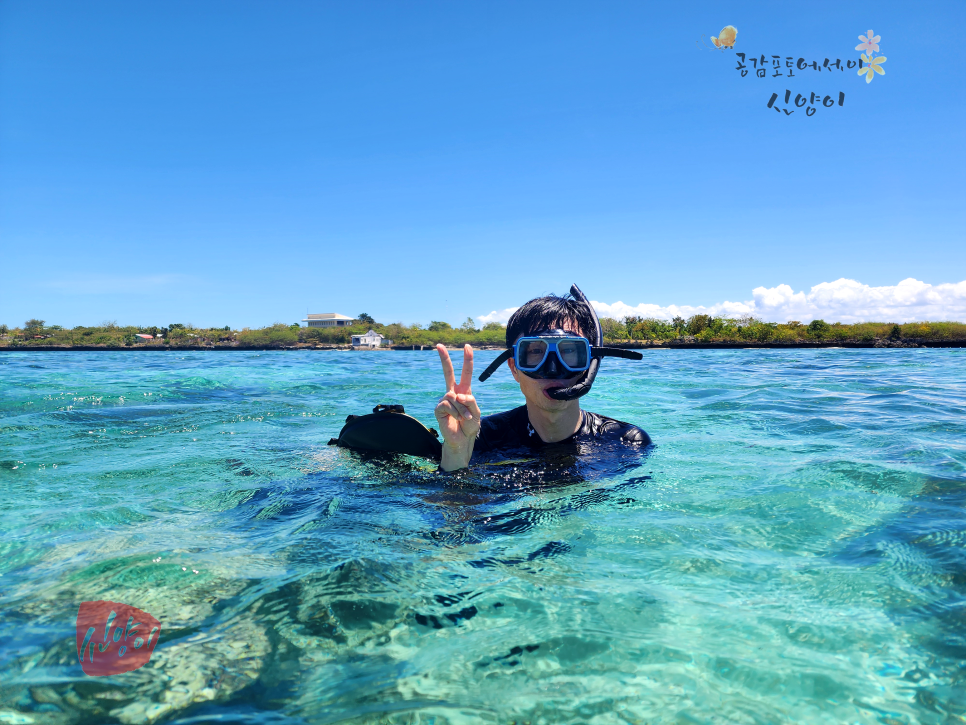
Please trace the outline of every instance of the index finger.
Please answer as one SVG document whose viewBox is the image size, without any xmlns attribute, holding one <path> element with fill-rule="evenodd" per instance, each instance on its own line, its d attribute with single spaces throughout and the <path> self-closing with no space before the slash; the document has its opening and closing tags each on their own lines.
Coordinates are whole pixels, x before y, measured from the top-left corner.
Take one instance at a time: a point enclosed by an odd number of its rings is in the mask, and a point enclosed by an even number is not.
<svg viewBox="0 0 966 725">
<path fill-rule="evenodd" d="M 464 347 L 464 355 L 461 373 L 460 386 L 461 393 L 470 393 L 471 387 L 473 371 L 473 351 L 471 345 L 467 344 Z"/>
<path fill-rule="evenodd" d="M 453 365 L 447 350 L 443 344 L 437 344 L 436 348 L 439 354 L 443 369 L 447 392 L 455 389 L 455 375 Z"/>
</svg>

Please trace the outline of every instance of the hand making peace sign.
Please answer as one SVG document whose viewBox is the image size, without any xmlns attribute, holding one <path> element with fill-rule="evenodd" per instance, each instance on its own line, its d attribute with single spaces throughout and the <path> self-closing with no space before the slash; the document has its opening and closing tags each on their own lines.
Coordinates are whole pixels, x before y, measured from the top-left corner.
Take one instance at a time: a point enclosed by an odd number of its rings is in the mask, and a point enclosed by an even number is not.
<svg viewBox="0 0 966 725">
<path fill-rule="evenodd" d="M 456 383 L 454 368 L 448 352 L 443 344 L 438 344 L 437 348 L 442 364 L 447 392 L 439 401 L 434 411 L 444 440 L 441 468 L 448 471 L 467 466 L 471 457 L 476 436 L 480 429 L 481 414 L 471 390 L 473 370 L 473 351 L 470 345 L 465 345 L 463 365 L 459 384 Z"/>
</svg>

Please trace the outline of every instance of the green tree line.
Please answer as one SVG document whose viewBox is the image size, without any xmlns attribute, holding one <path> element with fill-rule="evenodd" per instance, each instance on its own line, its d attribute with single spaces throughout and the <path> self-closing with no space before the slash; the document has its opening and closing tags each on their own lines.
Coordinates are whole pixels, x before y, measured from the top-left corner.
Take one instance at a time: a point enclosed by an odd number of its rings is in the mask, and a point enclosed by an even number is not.
<svg viewBox="0 0 966 725">
<path fill-rule="evenodd" d="M 903 324 L 876 322 L 847 324 L 838 322 L 828 323 L 820 319 L 812 320 L 807 325 L 795 320 L 784 323 L 766 322 L 753 317 L 735 318 L 714 317 L 706 315 L 695 315 L 687 319 L 677 317 L 670 321 L 652 318 L 628 317 L 620 321 L 607 318 L 601 320 L 605 338 L 610 341 L 669 341 L 683 338 L 687 341 L 733 343 L 749 342 L 768 343 L 841 342 L 861 342 L 914 340 L 933 341 L 966 340 L 966 324 L 955 322 L 916 322 Z"/>
<path fill-rule="evenodd" d="M 93 326 L 79 326 L 69 329 L 37 319 L 29 319 L 20 327 L 0 326 L 0 346 L 15 347 L 28 345 L 125 347 L 140 346 L 197 347 L 208 346 L 275 347 L 349 345 L 352 337 L 372 329 L 399 346 L 432 346 L 438 343 L 454 346 L 466 344 L 500 346 L 505 345 L 505 328 L 496 322 L 477 327 L 471 317 L 457 327 L 443 321 L 433 321 L 428 325 L 381 324 L 363 312 L 354 325 L 343 327 L 311 328 L 279 323 L 265 327 L 234 330 L 229 327 L 204 328 L 178 322 L 163 326 L 120 326 L 112 320 Z M 812 320 L 807 325 L 796 321 L 773 323 L 750 317 L 736 319 L 697 315 L 688 318 L 663 319 L 630 317 L 619 320 L 604 317 L 601 321 L 605 339 L 608 343 L 681 341 L 712 343 L 758 343 L 913 341 L 966 341 L 966 324 L 955 322 L 917 322 L 904 324 L 871 322 L 848 324 Z M 150 341 L 139 338 L 138 334 L 154 336 Z"/>
</svg>

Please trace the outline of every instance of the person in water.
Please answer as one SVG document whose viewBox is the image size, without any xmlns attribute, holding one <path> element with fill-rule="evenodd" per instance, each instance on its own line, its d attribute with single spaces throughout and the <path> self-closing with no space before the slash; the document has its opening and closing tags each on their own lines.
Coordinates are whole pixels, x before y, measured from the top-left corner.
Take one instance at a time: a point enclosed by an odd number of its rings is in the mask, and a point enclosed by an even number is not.
<svg viewBox="0 0 966 725">
<path fill-rule="evenodd" d="M 443 438 L 441 470 L 451 471 L 467 467 L 474 453 L 521 447 L 538 448 L 549 444 L 601 440 L 619 441 L 628 445 L 647 446 L 652 442 L 647 433 L 636 426 L 581 409 L 578 398 L 590 390 L 602 356 L 642 359 L 639 353 L 603 347 L 599 322 L 592 307 L 575 285 L 569 297 L 546 296 L 530 300 L 510 317 L 506 332 L 507 349 L 479 378 L 484 380 L 506 361 L 526 400 L 525 405 L 505 412 L 483 417 L 472 391 L 473 351 L 470 345 L 464 346 L 464 359 L 459 384 L 448 352 L 443 345 L 437 345 L 446 384 L 446 392 L 436 406 L 435 413 Z"/>
</svg>

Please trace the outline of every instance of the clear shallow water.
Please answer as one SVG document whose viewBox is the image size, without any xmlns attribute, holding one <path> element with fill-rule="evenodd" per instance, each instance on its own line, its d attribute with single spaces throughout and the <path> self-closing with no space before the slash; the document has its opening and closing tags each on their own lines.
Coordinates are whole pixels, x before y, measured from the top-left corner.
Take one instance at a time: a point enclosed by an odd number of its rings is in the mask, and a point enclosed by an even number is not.
<svg viewBox="0 0 966 725">
<path fill-rule="evenodd" d="M 428 424 L 443 382 L 436 353 L 12 353 L 0 358 L 0 722 L 461 723 L 964 722 L 966 712 L 966 354 L 957 350 L 649 351 L 643 364 L 608 361 L 584 407 L 641 425 L 658 444 L 648 455 L 566 467 L 554 460 L 487 465 L 466 478 L 441 477 L 415 458 L 390 465 L 326 445 L 348 416 L 394 401 Z M 164 634 L 148 666 L 110 679 L 86 677 L 77 662 L 73 623 L 81 600 L 120 600 L 159 617 Z M 485 414 L 522 402 L 509 376 L 500 373 L 475 390 Z"/>
</svg>

